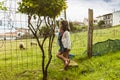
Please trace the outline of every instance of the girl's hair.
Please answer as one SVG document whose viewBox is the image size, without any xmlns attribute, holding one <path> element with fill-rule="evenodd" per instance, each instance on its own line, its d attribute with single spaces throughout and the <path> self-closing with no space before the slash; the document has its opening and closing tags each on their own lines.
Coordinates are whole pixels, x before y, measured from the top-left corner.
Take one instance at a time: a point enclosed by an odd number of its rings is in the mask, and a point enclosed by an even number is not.
<svg viewBox="0 0 120 80">
<path fill-rule="evenodd" d="M 61 21 L 61 26 L 64 31 L 68 30 L 69 31 L 70 31 L 70 27 L 69 26 L 68 21 L 64 20 Z"/>
</svg>

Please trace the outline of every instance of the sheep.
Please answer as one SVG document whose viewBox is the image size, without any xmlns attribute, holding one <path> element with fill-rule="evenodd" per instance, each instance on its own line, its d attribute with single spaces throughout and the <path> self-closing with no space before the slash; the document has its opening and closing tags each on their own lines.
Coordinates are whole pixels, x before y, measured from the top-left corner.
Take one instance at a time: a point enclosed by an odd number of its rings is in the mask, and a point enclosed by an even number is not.
<svg viewBox="0 0 120 80">
<path fill-rule="evenodd" d="M 37 42 L 33 41 L 32 40 L 30 44 L 32 45 L 30 46 L 36 45 L 37 47 Z"/>
<path fill-rule="evenodd" d="M 20 42 L 19 46 L 20 50 L 25 50 L 25 47 L 23 42 Z"/>
</svg>

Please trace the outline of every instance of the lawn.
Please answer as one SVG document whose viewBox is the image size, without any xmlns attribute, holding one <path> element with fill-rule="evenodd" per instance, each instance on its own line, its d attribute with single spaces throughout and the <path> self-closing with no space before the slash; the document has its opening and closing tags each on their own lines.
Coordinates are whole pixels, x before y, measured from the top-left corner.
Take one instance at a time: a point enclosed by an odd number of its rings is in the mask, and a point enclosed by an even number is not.
<svg viewBox="0 0 120 80">
<path fill-rule="evenodd" d="M 52 61 L 49 67 L 48 72 L 48 80 L 119 80 L 120 78 L 120 57 L 120 53 L 119 51 L 115 53 L 108 53 L 104 55 L 100 56 L 94 56 L 90 59 L 88 59 L 86 54 L 83 52 L 86 50 L 87 44 L 87 32 L 80 32 L 78 33 L 71 33 L 72 49 L 70 53 L 73 54 L 75 54 L 75 57 L 71 59 L 75 61 L 80 65 L 77 67 L 68 67 L 70 68 L 66 71 L 60 71 L 61 68 L 63 68 L 63 63 L 55 56 L 57 51 L 59 47 L 58 47 L 56 37 L 55 39 L 53 47 L 53 56 Z M 4 44 L 2 48 L 0 48 L 0 80 L 41 80 L 42 75 L 41 66 L 41 52 L 38 46 L 30 46 L 31 39 L 23 39 L 25 40 L 5 41 L 4 41 Z M 104 29 L 96 30 L 94 30 L 93 43 L 94 44 L 98 42 L 104 41 L 108 39 L 120 39 L 120 26 L 117 27 Z M 21 42 L 21 41 L 25 43 L 26 50 L 19 50 L 19 42 Z M 0 42 L 1 45 L 3 42 L 1 41 Z M 46 45 L 45 47 L 46 51 L 47 51 Z M 47 41 L 46 44 L 47 46 Z"/>
</svg>

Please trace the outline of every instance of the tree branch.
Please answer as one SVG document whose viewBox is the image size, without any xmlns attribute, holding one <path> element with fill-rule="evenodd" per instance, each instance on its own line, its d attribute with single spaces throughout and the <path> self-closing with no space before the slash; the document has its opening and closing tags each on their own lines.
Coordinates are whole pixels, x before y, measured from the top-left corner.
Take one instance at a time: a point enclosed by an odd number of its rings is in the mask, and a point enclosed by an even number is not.
<svg viewBox="0 0 120 80">
<path fill-rule="evenodd" d="M 42 22 L 40 15 L 38 18 L 36 31 L 35 30 L 35 34 L 37 34 L 37 32 L 39 29 Z"/>
</svg>

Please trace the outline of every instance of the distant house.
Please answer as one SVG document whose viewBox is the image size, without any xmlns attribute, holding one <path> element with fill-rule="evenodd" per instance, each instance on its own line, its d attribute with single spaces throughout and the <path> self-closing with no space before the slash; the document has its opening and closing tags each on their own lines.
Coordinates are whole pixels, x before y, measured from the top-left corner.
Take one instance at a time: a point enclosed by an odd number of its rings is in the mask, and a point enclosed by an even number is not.
<svg viewBox="0 0 120 80">
<path fill-rule="evenodd" d="M 100 22 L 98 21 L 103 20 L 104 21 L 106 25 L 117 26 L 115 25 L 120 25 L 120 10 L 118 11 L 116 11 L 112 13 L 105 14 L 101 16 L 95 17 L 97 18 L 97 22 Z"/>
<path fill-rule="evenodd" d="M 15 28 L 16 31 L 19 35 L 30 34 L 30 29 L 24 28 Z"/>
<path fill-rule="evenodd" d="M 115 11 L 117 12 L 113 12 L 113 26 L 120 25 L 120 11 Z"/>
<path fill-rule="evenodd" d="M 108 25 L 112 26 L 113 20 L 113 14 L 111 13 L 107 14 L 105 14 L 101 16 L 95 17 L 97 18 L 97 22 L 101 21 L 102 19 L 104 21 L 106 25 Z"/>
<path fill-rule="evenodd" d="M 30 34 L 30 30 L 29 29 L 21 28 L 15 28 L 17 29 L 13 32 L 10 32 L 0 33 L 0 39 L 5 40 L 13 40 L 21 38 L 21 36 L 25 35 L 26 34 Z"/>
<path fill-rule="evenodd" d="M 8 33 L 1 33 L 0 35 L 0 39 L 5 40 L 13 40 L 17 39 L 18 35 L 14 32 L 10 32 Z"/>
<path fill-rule="evenodd" d="M 88 19 L 86 18 L 85 17 L 83 21 L 84 25 L 88 25 Z M 97 20 L 94 19 L 93 22 L 93 24 L 97 24 Z"/>
<path fill-rule="evenodd" d="M 86 18 L 85 17 L 83 21 L 84 25 L 88 25 L 88 19 Z"/>
<path fill-rule="evenodd" d="M 98 22 L 105 19 L 103 19 L 103 16 L 102 16 L 98 16 L 96 17 L 97 21 Z"/>
</svg>

